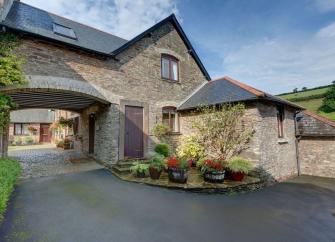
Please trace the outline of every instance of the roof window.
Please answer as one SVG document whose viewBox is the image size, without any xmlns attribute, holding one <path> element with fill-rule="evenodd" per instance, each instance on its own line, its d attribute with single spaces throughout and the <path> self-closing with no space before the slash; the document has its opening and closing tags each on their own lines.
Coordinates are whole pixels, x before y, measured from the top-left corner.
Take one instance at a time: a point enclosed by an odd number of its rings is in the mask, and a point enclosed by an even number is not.
<svg viewBox="0 0 335 242">
<path fill-rule="evenodd" d="M 77 39 L 77 37 L 75 33 L 72 28 L 67 27 L 56 23 L 53 23 L 53 29 L 54 33 L 62 36 L 65 37 L 73 39 Z"/>
</svg>

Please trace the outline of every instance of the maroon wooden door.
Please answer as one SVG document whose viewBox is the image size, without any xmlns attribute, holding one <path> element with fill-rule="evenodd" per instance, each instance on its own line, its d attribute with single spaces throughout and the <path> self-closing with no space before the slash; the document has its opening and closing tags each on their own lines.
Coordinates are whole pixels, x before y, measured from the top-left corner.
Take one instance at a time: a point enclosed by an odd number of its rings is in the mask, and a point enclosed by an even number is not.
<svg viewBox="0 0 335 242">
<path fill-rule="evenodd" d="M 127 106 L 125 108 L 125 137 L 124 156 L 127 158 L 142 158 L 144 154 L 143 149 L 143 136 L 144 138 L 143 129 L 143 107 Z"/>
<path fill-rule="evenodd" d="M 51 124 L 40 124 L 40 142 L 43 143 L 47 143 L 51 142 L 50 125 Z"/>
<path fill-rule="evenodd" d="M 95 116 L 94 114 L 90 114 L 89 117 L 89 154 L 93 154 L 94 152 L 95 135 Z"/>
</svg>

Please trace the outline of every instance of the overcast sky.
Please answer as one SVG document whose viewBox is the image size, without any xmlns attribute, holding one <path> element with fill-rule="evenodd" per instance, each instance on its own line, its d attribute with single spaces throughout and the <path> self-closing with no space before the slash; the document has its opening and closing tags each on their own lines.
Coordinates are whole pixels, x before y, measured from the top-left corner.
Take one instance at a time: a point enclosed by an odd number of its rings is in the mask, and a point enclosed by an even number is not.
<svg viewBox="0 0 335 242">
<path fill-rule="evenodd" d="M 335 79 L 335 0 L 187 0 L 54 0 L 21 0 L 24 2 L 60 15 L 98 28 L 124 38 L 130 39 L 172 13 L 176 14 L 183 28 L 191 41 L 212 78 L 228 75 L 255 87 L 275 94 L 290 91 L 294 88 L 309 87 L 328 84 Z"/>
</svg>

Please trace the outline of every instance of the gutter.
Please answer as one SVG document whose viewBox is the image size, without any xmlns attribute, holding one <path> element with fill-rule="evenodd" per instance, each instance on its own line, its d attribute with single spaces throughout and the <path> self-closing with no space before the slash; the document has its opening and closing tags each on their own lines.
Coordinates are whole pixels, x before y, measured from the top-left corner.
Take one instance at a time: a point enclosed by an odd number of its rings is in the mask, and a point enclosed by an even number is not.
<svg viewBox="0 0 335 242">
<path fill-rule="evenodd" d="M 297 114 L 301 112 L 302 111 L 296 111 L 294 114 L 294 120 L 295 136 L 296 136 L 295 143 L 296 155 L 297 171 L 299 177 L 301 174 L 300 164 L 299 149 L 299 142 L 301 138 L 300 134 L 299 136 L 297 130 L 298 130 L 297 127 L 297 123 L 296 118 Z"/>
</svg>

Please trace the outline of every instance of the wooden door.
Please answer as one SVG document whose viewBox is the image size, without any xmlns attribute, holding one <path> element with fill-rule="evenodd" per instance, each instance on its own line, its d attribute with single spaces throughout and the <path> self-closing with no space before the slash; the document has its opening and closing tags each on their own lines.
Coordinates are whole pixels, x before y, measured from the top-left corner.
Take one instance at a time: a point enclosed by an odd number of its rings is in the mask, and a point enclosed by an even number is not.
<svg viewBox="0 0 335 242">
<path fill-rule="evenodd" d="M 50 125 L 51 124 L 40 124 L 40 143 L 49 143 L 51 142 Z"/>
<path fill-rule="evenodd" d="M 90 114 L 89 117 L 89 154 L 93 154 L 94 152 L 95 133 L 95 116 L 94 114 Z"/>
<path fill-rule="evenodd" d="M 125 106 L 125 137 L 124 152 L 124 156 L 127 158 L 141 158 L 144 156 L 143 147 L 143 140 L 144 136 L 143 131 L 143 107 L 127 106 Z"/>
</svg>

